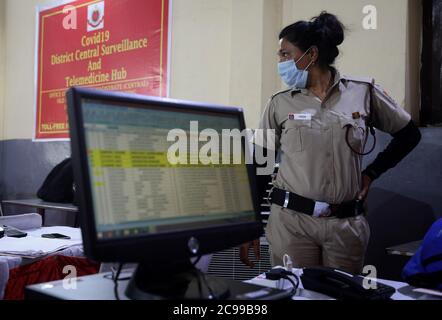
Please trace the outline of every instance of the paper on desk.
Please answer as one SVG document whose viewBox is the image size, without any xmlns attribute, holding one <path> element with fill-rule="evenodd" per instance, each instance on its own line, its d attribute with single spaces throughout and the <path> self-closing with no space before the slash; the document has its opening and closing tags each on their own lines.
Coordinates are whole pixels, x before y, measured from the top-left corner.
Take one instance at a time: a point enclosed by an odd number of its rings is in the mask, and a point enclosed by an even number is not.
<svg viewBox="0 0 442 320">
<path fill-rule="evenodd" d="M 52 227 L 44 227 L 32 230 L 27 230 L 28 236 L 39 237 L 43 234 L 52 233 L 59 233 L 64 235 L 69 236 L 71 241 L 82 241 L 81 232 L 80 228 L 76 228 L 61 226 L 54 226 Z M 49 239 L 52 240 L 57 240 L 57 239 Z M 59 239 L 58 240 L 62 240 L 63 239 Z"/>
<path fill-rule="evenodd" d="M 0 239 L 0 254 L 35 258 L 47 255 L 69 247 L 82 244 L 81 234 L 80 229 L 65 227 L 45 227 L 28 231 L 27 230 L 28 236 L 23 238 L 4 237 Z M 61 233 L 70 236 L 72 239 L 50 239 L 40 237 L 45 233 Z"/>
</svg>

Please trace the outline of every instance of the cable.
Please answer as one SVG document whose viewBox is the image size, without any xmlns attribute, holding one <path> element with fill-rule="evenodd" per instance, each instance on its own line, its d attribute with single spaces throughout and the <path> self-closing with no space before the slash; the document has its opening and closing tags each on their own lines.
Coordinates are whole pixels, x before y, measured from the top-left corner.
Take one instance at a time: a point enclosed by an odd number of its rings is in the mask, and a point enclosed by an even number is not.
<svg viewBox="0 0 442 320">
<path fill-rule="evenodd" d="M 292 291 L 293 296 L 296 292 L 299 286 L 299 277 L 295 274 L 292 272 L 282 268 L 275 268 L 265 273 L 267 279 L 274 281 L 279 281 L 277 280 L 285 279 L 289 281 L 292 285 L 293 286 Z M 295 283 L 291 277 L 293 277 L 296 281 Z"/>
<path fill-rule="evenodd" d="M 201 299 L 204 299 L 202 292 L 201 279 L 201 277 L 205 286 L 208 290 L 211 298 L 213 299 L 217 299 L 217 298 L 214 294 L 212 289 L 208 283 L 208 282 L 203 272 L 197 268 L 196 267 L 196 266 L 200 260 L 201 260 L 202 256 L 198 256 L 196 260 L 192 263 L 193 268 L 194 266 L 194 271 L 197 277 L 198 283 L 199 294 Z"/>
<path fill-rule="evenodd" d="M 286 277 L 283 278 L 288 280 L 292 283 L 293 287 L 293 293 L 296 293 L 297 288 L 298 289 L 300 281 L 298 276 L 292 272 L 290 272 L 288 271 L 289 276 L 288 274 Z M 291 278 L 289 277 L 293 277 L 296 281 L 296 284 Z"/>
<path fill-rule="evenodd" d="M 115 276 L 114 275 L 114 274 L 105 274 L 103 277 L 110 280 L 114 281 Z M 131 279 L 131 278 L 130 274 L 129 276 L 121 277 L 121 275 L 118 279 L 118 281 L 126 281 Z M 115 271 L 113 272 L 115 273 Z"/>
<path fill-rule="evenodd" d="M 115 276 L 114 273 L 116 272 L 114 269 L 113 273 L 109 274 L 105 274 L 103 277 L 110 280 L 114 281 Z M 121 275 L 118 279 L 118 281 L 126 281 L 131 279 L 131 278 L 130 274 L 129 276 L 121 277 Z"/>
<path fill-rule="evenodd" d="M 196 266 L 201 259 L 202 257 L 200 254 L 192 264 L 193 268 L 194 268 L 192 272 L 196 275 L 198 284 L 198 290 L 200 299 L 204 299 L 202 290 L 201 277 L 202 272 L 197 268 L 196 267 Z M 209 288 L 209 287 L 204 278 L 205 285 Z M 210 288 L 209 291 L 210 293 Z"/>
<path fill-rule="evenodd" d="M 199 270 L 195 268 L 195 269 L 192 270 L 192 272 L 197 278 L 198 287 L 199 297 L 200 299 L 204 299 L 202 291 L 202 286 L 201 281 L 200 274 Z"/>
<path fill-rule="evenodd" d="M 294 279 L 297 279 L 297 282 L 293 281 L 290 277 L 286 276 L 284 276 L 283 279 L 285 279 L 289 281 L 292 285 L 293 286 L 292 288 L 292 292 L 291 292 L 293 296 L 295 294 L 297 290 L 299 285 L 299 281 L 297 277 Z"/>
<path fill-rule="evenodd" d="M 192 263 L 193 267 L 196 267 L 197 263 L 201 260 L 202 256 L 198 256 L 194 262 Z"/>
<path fill-rule="evenodd" d="M 372 148 L 368 152 L 364 153 L 357 151 L 352 147 L 349 141 L 349 136 L 348 138 L 349 132 L 352 127 L 351 125 L 347 125 L 346 136 L 346 142 L 349 148 L 356 154 L 360 156 L 365 156 L 371 154 L 374 150 L 376 146 L 377 142 L 377 140 L 374 128 L 373 127 L 369 127 L 370 132 L 374 139 Z M 364 148 L 368 140 L 368 134 L 367 134 L 365 139 L 364 146 Z"/>
<path fill-rule="evenodd" d="M 113 276 L 114 286 L 114 292 L 116 300 L 120 300 L 120 299 L 118 291 L 118 281 L 120 280 L 119 277 L 124 264 L 122 263 L 120 263 L 116 273 L 114 274 L 113 272 L 114 278 Z"/>
<path fill-rule="evenodd" d="M 204 273 L 198 270 L 199 273 L 201 274 L 204 284 L 208 290 L 210 295 L 210 299 L 218 300 L 218 297 L 214 294 L 212 289 L 209 284 L 206 278 Z"/>
<path fill-rule="evenodd" d="M 217 300 L 217 298 L 214 294 L 212 289 L 208 283 L 208 282 L 204 274 L 205 273 L 200 272 L 201 275 L 203 280 L 204 284 L 208 290 L 210 295 L 209 297 L 210 299 L 214 299 Z"/>
<path fill-rule="evenodd" d="M 285 270 L 290 271 L 292 271 L 293 267 L 293 263 L 290 256 L 287 254 L 286 253 L 283 257 L 283 262 Z"/>
</svg>

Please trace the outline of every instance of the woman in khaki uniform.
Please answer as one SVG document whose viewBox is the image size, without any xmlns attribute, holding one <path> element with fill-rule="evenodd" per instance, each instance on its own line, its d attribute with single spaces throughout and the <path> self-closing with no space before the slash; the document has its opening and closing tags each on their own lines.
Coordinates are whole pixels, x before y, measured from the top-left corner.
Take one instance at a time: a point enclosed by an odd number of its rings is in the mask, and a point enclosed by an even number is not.
<svg viewBox="0 0 442 320">
<path fill-rule="evenodd" d="M 322 265 L 341 269 L 354 273 L 362 272 L 364 258 L 370 234 L 369 226 L 364 216 L 364 202 L 373 181 L 404 158 L 420 141 L 420 133 L 408 114 L 392 100 L 374 80 L 342 76 L 332 65 L 339 53 L 338 47 L 344 40 L 344 28 L 335 16 L 324 12 L 310 21 L 300 21 L 285 28 L 280 34 L 279 62 L 278 67 L 280 76 L 290 88 L 274 95 L 267 105 L 260 124 L 260 129 L 273 131 L 274 146 L 267 145 L 267 139 L 258 143 L 269 152 L 280 152 L 281 160 L 279 169 L 270 198 L 272 203 L 266 234 L 270 244 L 272 265 L 282 265 L 283 255 L 288 254 L 292 259 L 295 267 L 305 267 Z M 375 161 L 362 171 L 362 159 L 368 135 L 375 134 L 373 127 L 390 134 L 394 137 L 386 150 L 378 155 Z M 248 265 L 253 265 L 246 257 L 251 243 L 241 247 L 241 260 Z"/>
</svg>

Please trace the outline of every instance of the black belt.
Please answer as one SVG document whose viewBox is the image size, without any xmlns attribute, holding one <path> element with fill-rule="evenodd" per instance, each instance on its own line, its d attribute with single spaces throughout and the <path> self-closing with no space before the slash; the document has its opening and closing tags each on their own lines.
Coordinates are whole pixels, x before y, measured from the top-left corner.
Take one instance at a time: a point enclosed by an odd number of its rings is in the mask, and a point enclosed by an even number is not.
<svg viewBox="0 0 442 320">
<path fill-rule="evenodd" d="M 309 215 L 313 215 L 316 202 L 315 201 L 290 192 L 278 188 L 274 188 L 269 195 L 269 201 L 282 207 Z M 361 201 L 353 200 L 354 201 L 345 202 L 341 204 L 337 205 L 330 205 L 331 215 L 329 216 L 334 216 L 338 218 L 347 218 L 354 217 L 359 215 L 364 214 L 364 210 L 363 205 Z"/>
</svg>

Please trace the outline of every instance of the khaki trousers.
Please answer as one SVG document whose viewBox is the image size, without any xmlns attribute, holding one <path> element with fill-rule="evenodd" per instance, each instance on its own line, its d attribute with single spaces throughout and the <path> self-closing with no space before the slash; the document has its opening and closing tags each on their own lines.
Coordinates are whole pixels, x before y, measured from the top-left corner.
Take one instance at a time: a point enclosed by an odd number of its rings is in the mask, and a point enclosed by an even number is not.
<svg viewBox="0 0 442 320">
<path fill-rule="evenodd" d="M 364 264 L 364 258 L 370 235 L 370 228 L 364 216 L 342 219 L 334 217 L 318 218 L 284 208 L 273 203 L 266 231 L 266 236 L 270 246 L 272 266 L 283 266 L 283 257 L 286 253 L 291 257 L 294 267 L 301 268 L 315 266 L 326 266 L 341 269 L 350 273 L 361 274 Z"/>
</svg>

